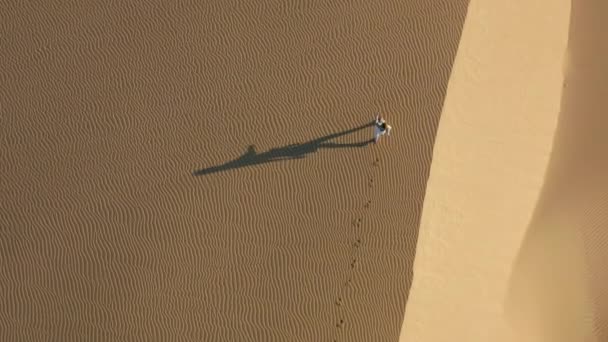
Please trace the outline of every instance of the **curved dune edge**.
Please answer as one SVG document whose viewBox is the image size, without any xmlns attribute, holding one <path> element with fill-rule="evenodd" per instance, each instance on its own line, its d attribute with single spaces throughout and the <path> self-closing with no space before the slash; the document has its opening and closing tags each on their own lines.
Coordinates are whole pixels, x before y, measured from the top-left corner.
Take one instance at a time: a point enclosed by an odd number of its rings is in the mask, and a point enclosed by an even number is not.
<svg viewBox="0 0 608 342">
<path fill-rule="evenodd" d="M 608 143 L 606 132 L 608 125 L 604 102 L 608 94 L 608 87 L 604 81 L 608 75 L 605 58 L 608 47 L 604 34 L 606 25 L 603 19 L 608 10 L 608 3 L 601 1 L 578 1 L 572 3 L 572 8 L 569 38 L 569 60 L 566 72 L 558 127 L 544 185 L 540 198 L 513 271 L 510 290 L 506 303 L 509 314 L 518 328 L 534 332 L 551 341 L 607 341 L 607 327 L 604 316 L 608 295 L 605 288 L 608 235 L 605 228 L 608 223 L 608 189 L 605 178 L 608 173 L 608 159 L 604 156 Z"/>
<path fill-rule="evenodd" d="M 471 1 L 451 77 L 436 141 L 421 221 L 412 285 L 399 341 L 490 341 L 537 340 L 506 317 L 504 304 L 509 288 L 510 275 L 537 202 L 544 180 L 559 115 L 568 32 L 570 3 L 565 0 L 549 3 L 521 1 L 511 2 Z"/>
</svg>

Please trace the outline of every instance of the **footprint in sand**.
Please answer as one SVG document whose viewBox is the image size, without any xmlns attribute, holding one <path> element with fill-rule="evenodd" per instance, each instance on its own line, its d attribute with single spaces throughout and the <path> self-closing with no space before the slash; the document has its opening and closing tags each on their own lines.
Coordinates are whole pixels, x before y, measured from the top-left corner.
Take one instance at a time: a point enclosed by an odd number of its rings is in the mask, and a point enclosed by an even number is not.
<svg viewBox="0 0 608 342">
<path fill-rule="evenodd" d="M 370 200 L 368 200 L 364 206 L 365 209 L 368 209 L 370 206 L 372 201 Z"/>
<path fill-rule="evenodd" d="M 345 320 L 341 319 L 340 320 L 337 324 L 336 326 L 339 328 L 342 328 L 343 324 L 344 326 L 344 321 Z"/>
<path fill-rule="evenodd" d="M 355 268 L 357 265 L 357 260 L 356 258 L 354 259 L 353 260 L 351 264 L 351 268 Z"/>
<path fill-rule="evenodd" d="M 337 306 L 341 306 L 343 303 L 343 301 L 341 297 L 339 297 L 336 301 L 336 303 L 335 303 Z"/>
<path fill-rule="evenodd" d="M 361 239 L 357 239 L 353 244 L 354 247 L 357 248 L 361 245 Z"/>
</svg>

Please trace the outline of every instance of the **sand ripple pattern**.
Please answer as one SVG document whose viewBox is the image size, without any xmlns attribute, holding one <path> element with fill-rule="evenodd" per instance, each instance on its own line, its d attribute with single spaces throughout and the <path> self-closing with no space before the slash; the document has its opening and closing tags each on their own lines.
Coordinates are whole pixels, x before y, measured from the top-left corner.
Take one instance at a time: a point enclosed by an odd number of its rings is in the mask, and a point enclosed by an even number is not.
<svg viewBox="0 0 608 342">
<path fill-rule="evenodd" d="M 410 283 L 417 231 L 437 124 L 468 1 L 464 0 L 368 1 L 194 1 L 166 2 L 8 1 L 0 5 L 0 204 L 0 341 L 390 341 L 398 338 Z M 315 140 L 368 123 L 378 110 L 382 112 L 399 133 L 375 146 L 341 148 L 315 145 Z M 231 168 L 213 174 L 193 176 L 193 172 L 235 159 L 253 145 L 257 154 L 276 149 L 286 154 L 297 143 L 304 157 Z M 370 139 L 371 127 L 333 138 L 330 143 L 356 144 Z M 353 289 L 338 308 L 335 302 L 341 287 L 351 276 Z M 351 269 L 353 240 L 364 239 L 358 250 L 356 273 Z M 366 214 L 361 226 L 353 228 L 352 221 Z M 338 332 L 335 322 L 346 319 Z"/>
</svg>

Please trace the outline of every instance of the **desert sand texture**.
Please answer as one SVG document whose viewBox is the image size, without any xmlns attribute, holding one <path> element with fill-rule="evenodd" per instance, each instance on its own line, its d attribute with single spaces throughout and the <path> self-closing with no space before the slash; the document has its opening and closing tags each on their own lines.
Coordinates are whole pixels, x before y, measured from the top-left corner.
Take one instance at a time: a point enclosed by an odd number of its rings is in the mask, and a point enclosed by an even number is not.
<svg viewBox="0 0 608 342">
<path fill-rule="evenodd" d="M 327 2 L 323 1 L 189 1 L 173 2 L 7 1 L 0 12 L 0 263 L 0 341 L 397 341 L 410 285 L 420 217 L 435 136 L 469 1 L 440 0 Z M 394 128 L 392 136 L 373 146 L 371 119 L 379 111 Z"/>
<path fill-rule="evenodd" d="M 560 141 L 572 143 L 571 139 L 560 137 L 571 86 L 568 79 L 576 58 L 572 51 L 579 49 L 569 42 L 570 1 L 470 1 L 470 5 L 450 80 L 433 153 L 433 163 L 428 181 L 414 266 L 414 276 L 401 333 L 401 341 L 585 341 L 588 332 L 584 314 L 590 307 L 586 298 L 588 292 L 583 285 L 583 256 L 575 253 L 590 249 L 577 249 L 576 240 L 564 240 L 569 248 L 554 247 L 551 238 L 561 239 L 562 232 L 575 227 L 546 226 L 539 221 L 543 201 L 550 198 L 565 206 L 541 212 L 564 223 L 562 211 L 571 200 L 565 192 L 548 195 L 551 173 L 580 169 L 581 165 L 573 158 L 556 167 L 555 155 L 564 153 Z M 529 295 L 530 288 L 525 285 L 522 291 L 514 285 L 530 263 L 538 268 L 534 277 L 523 276 L 524 281 L 537 280 L 537 295 Z M 571 121 L 579 127 L 567 126 L 585 136 L 583 119 L 573 107 Z M 595 146 L 588 151 L 598 151 L 607 146 L 601 140 L 594 140 Z M 602 210 L 587 217 L 599 224 Z M 537 251 L 546 258 L 538 263 L 531 251 Z M 558 287 L 568 288 L 570 292 L 555 292 Z M 558 262 L 567 260 L 566 269 Z M 549 301 L 538 294 L 544 291 Z M 559 184 L 566 184 L 566 178 L 561 178 Z"/>
<path fill-rule="evenodd" d="M 509 316 L 517 329 L 542 337 L 541 341 L 608 341 L 608 230 L 608 156 L 608 117 L 606 113 L 606 100 L 608 96 L 608 62 L 606 58 L 608 47 L 606 39 L 608 4 L 604 0 L 572 1 L 565 81 L 557 130 L 543 188 L 512 274 L 510 293 L 506 300 Z"/>
</svg>

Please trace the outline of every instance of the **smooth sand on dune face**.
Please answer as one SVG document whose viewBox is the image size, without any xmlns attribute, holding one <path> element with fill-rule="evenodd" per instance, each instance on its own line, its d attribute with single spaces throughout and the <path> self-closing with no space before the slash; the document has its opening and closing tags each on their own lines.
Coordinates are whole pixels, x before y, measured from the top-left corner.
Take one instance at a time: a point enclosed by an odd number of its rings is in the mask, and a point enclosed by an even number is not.
<svg viewBox="0 0 608 342">
<path fill-rule="evenodd" d="M 608 159 L 605 154 L 608 149 L 608 122 L 606 101 L 608 97 L 608 63 L 606 59 L 608 44 L 606 39 L 608 2 L 587 0 L 572 3 L 566 72 L 559 121 L 545 183 L 512 275 L 510 296 L 506 299 L 511 319 L 519 329 L 532 331 L 543 337 L 543 341 L 608 341 L 608 269 L 605 264 L 608 259 L 608 180 Z"/>
<path fill-rule="evenodd" d="M 0 203 L 0 340 L 217 341 L 397 341 L 410 283 L 415 244 L 434 137 L 468 1 L 411 1 L 353 1 L 343 5 L 339 2 L 231 1 L 116 3 L 70 2 L 8 2 L 0 12 L 0 144 Z M 367 124 L 380 111 L 394 128 L 391 137 L 371 146 L 372 128 Z"/>
<path fill-rule="evenodd" d="M 538 1 L 471 1 L 449 84 L 433 155 L 433 163 L 428 181 L 414 266 L 414 277 L 401 333 L 401 341 L 552 341 L 544 336 L 514 326 L 505 311 L 505 300 L 509 294 L 511 273 L 540 194 L 551 151 L 560 108 L 568 30 L 570 2 L 563 0 L 550 2 Z M 575 305 L 567 309 L 578 309 Z"/>
</svg>

